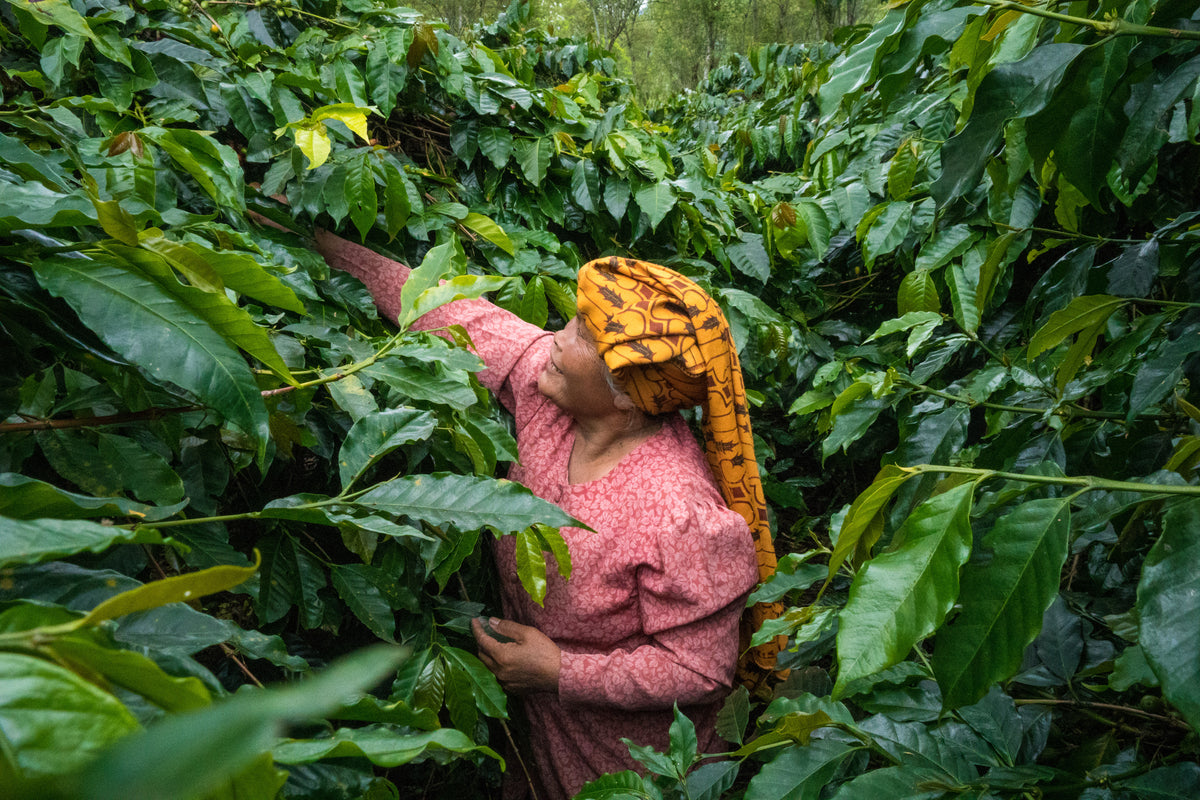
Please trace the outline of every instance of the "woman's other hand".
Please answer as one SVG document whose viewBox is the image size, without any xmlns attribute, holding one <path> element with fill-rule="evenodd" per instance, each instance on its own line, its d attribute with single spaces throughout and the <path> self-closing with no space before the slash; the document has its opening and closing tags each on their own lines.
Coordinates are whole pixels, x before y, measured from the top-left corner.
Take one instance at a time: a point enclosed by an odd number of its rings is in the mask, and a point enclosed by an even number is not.
<svg viewBox="0 0 1200 800">
<path fill-rule="evenodd" d="M 472 620 L 472 629 L 478 645 L 480 660 L 497 678 L 506 691 L 521 694 L 540 692 L 557 693 L 561 658 L 560 648 L 547 636 L 535 628 L 507 620 L 492 618 L 488 621 L 495 632 L 512 640 L 511 642 L 500 642 L 488 635 L 479 619 Z"/>
</svg>

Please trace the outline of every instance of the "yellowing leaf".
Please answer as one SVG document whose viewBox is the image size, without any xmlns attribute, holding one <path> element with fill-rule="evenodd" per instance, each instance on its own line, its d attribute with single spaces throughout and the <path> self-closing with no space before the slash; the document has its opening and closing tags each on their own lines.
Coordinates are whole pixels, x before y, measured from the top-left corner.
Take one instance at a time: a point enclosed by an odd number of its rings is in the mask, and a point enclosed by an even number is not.
<svg viewBox="0 0 1200 800">
<path fill-rule="evenodd" d="M 362 107 L 346 103 L 322 107 L 316 110 L 311 116 L 311 121 L 315 123 L 331 119 L 338 120 L 364 141 L 370 141 L 366 122 L 367 114 L 373 109 L 369 107 Z"/>
<path fill-rule="evenodd" d="M 325 163 L 331 151 L 331 143 L 324 125 L 320 125 L 310 128 L 297 128 L 294 132 L 296 143 L 300 150 L 309 160 L 308 170 L 314 169 Z"/>
</svg>

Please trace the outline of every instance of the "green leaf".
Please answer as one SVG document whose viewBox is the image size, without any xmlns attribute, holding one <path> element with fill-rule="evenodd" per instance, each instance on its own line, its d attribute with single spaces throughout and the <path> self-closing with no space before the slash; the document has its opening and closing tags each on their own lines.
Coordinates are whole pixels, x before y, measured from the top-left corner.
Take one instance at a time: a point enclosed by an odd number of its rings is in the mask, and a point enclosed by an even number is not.
<svg viewBox="0 0 1200 800">
<path fill-rule="evenodd" d="M 3 772 L 29 780 L 65 773 L 83 766 L 109 743 L 138 730 L 139 725 L 130 712 L 115 698 L 67 669 L 39 658 L 11 652 L 0 652 L 0 736 L 3 746 L 0 758 L 8 764 L 0 767 Z"/>
<path fill-rule="evenodd" d="M 793 205 L 799 219 L 803 221 L 806 235 L 809 243 L 813 248 L 817 258 L 822 259 L 828 249 L 832 227 L 828 217 L 820 205 L 808 200 L 801 200 Z"/>
<path fill-rule="evenodd" d="M 542 137 L 530 140 L 523 139 L 516 142 L 514 148 L 519 166 L 524 176 L 535 188 L 540 187 L 545 178 L 554 149 L 552 141 L 549 137 Z"/>
<path fill-rule="evenodd" d="M 745 800 L 817 800 L 822 790 L 834 777 L 844 761 L 860 748 L 832 739 L 817 739 L 805 747 L 790 747 L 785 749 L 774 759 L 763 766 L 759 773 L 751 779 L 745 794 Z"/>
<path fill-rule="evenodd" d="M 506 129 L 488 126 L 480 128 L 478 136 L 480 150 L 489 160 L 497 170 L 503 169 L 507 163 L 513 151 L 513 135 Z"/>
<path fill-rule="evenodd" d="M 532 600 L 540 606 L 542 605 L 547 591 L 546 572 L 546 565 L 539 539 L 532 530 L 528 529 L 515 533 L 515 556 L 517 573 L 522 585 Z"/>
<path fill-rule="evenodd" d="M 176 602 L 191 602 L 209 594 L 234 588 L 253 577 L 259 568 L 257 564 L 249 567 L 224 565 L 163 579 L 123 592 L 100 603 L 76 623 L 75 627 L 91 626 L 132 613 L 156 608 Z"/>
<path fill-rule="evenodd" d="M 827 582 L 833 579 L 847 558 L 857 552 L 859 562 L 866 557 L 878 534 L 864 548 L 861 541 L 864 534 L 875 524 L 881 525 L 884 508 L 898 488 L 912 476 L 912 472 L 896 465 L 886 465 L 880 471 L 869 486 L 856 497 L 842 521 L 833 551 L 829 560 Z"/>
<path fill-rule="evenodd" d="M 1034 48 L 1028 56 L 1014 63 L 999 65 L 986 74 L 974 96 L 971 115 L 966 126 L 941 147 L 942 173 L 931 187 L 931 193 L 940 207 L 973 190 L 979 183 L 985 164 L 993 155 L 1002 139 L 1005 126 L 1010 119 L 1031 117 L 1049 103 L 1068 66 L 1085 49 L 1082 45 L 1055 42 Z"/>
<path fill-rule="evenodd" d="M 364 564 L 338 565 L 331 566 L 332 584 L 351 612 L 382 640 L 395 643 L 395 614 L 384 593 L 391 591 L 394 581 L 377 568 Z"/>
<path fill-rule="evenodd" d="M 177 164 L 183 168 L 220 207 L 235 209 L 240 212 L 245 212 L 244 188 L 245 181 L 238 157 L 234 150 L 197 131 L 182 129 L 166 129 L 154 127 L 142 128 L 139 134 L 159 145 Z"/>
<path fill-rule="evenodd" d="M 211 703 L 211 695 L 203 683 L 195 677 L 176 677 L 168 674 L 152 660 L 138 652 L 103 647 L 85 638 L 71 637 L 55 637 L 46 647 L 61 663 L 69 663 L 76 672 L 86 674 L 85 670 L 100 675 L 106 680 L 129 691 L 140 695 L 167 711 L 182 712 L 205 707 Z"/>
<path fill-rule="evenodd" d="M 586 158 L 581 158 L 576 163 L 571 172 L 571 186 L 572 196 L 576 203 L 587 213 L 593 214 L 598 212 L 602 200 L 599 171 L 594 161 Z"/>
<path fill-rule="evenodd" d="M 566 525 L 583 526 L 556 506 L 535 496 L 523 486 L 506 480 L 438 473 L 432 475 L 406 476 L 376 486 L 357 499 L 357 505 L 388 513 L 407 516 L 437 525 L 453 524 L 463 529 L 477 529 L 488 526 L 502 533 L 515 533 L 537 523 L 558 527 Z"/>
<path fill-rule="evenodd" d="M 401 294 L 401 309 L 397 323 L 402 329 L 406 328 L 421 315 L 415 312 L 416 300 L 426 291 L 436 286 L 451 273 L 459 259 L 458 253 L 462 251 L 455 242 L 448 242 L 431 248 L 425 255 L 420 266 L 412 271 L 402 287 Z"/>
<path fill-rule="evenodd" d="M 352 703 L 387 674 L 392 673 L 406 654 L 401 648 L 382 646 L 362 650 L 342 659 L 316 677 L 286 687 L 245 691 L 192 714 L 171 716 L 142 733 L 126 737 L 80 772 L 59 783 L 62 795 L 85 800 L 123 800 L 130 797 L 153 797 L 157 800 L 189 800 L 217 789 L 271 750 L 284 723 L 322 717 Z"/>
<path fill-rule="evenodd" d="M 671 209 L 675 206 L 677 198 L 673 188 L 667 183 L 660 182 L 647 185 L 638 190 L 634 195 L 634 199 L 639 208 L 648 216 L 652 230 L 656 229 Z"/>
<path fill-rule="evenodd" d="M 912 220 L 912 204 L 907 202 L 891 201 L 875 208 L 865 216 L 856 229 L 856 237 L 862 244 L 863 256 L 866 267 L 870 270 L 879 256 L 890 253 L 900 245 L 908 234 Z"/>
<path fill-rule="evenodd" d="M 622 772 L 606 774 L 585 784 L 579 793 L 575 795 L 574 800 L 645 800 L 649 798 L 657 800 L 663 796 L 653 784 L 649 775 L 646 779 L 630 769 Z"/>
<path fill-rule="evenodd" d="M 167 506 L 157 507 L 135 502 L 121 497 L 92 497 L 63 490 L 48 483 L 14 473 L 0 473 L 0 515 L 16 519 L 33 520 L 49 517 L 60 519 L 91 519 L 109 517 L 133 517 L 145 521 L 157 521 L 171 516 L 187 505 L 186 501 Z"/>
<path fill-rule="evenodd" d="M 466 651 L 451 647 L 441 647 L 441 653 L 447 664 L 451 665 L 467 676 L 471 692 L 480 711 L 493 718 L 507 719 L 507 697 L 494 676 L 477 657 Z"/>
<path fill-rule="evenodd" d="M 739 684 L 726 699 L 717 717 L 716 724 L 716 731 L 721 738 L 728 742 L 738 745 L 742 744 L 745 731 L 749 721 L 749 692 L 745 686 Z"/>
<path fill-rule="evenodd" d="M 508 236 L 500 226 L 487 216 L 472 211 L 459 223 L 478 234 L 491 243 L 511 255 L 515 252 L 514 246 Z"/>
<path fill-rule="evenodd" d="M 1188 500 L 1172 506 L 1164 513 L 1162 533 L 1147 555 L 1137 589 L 1137 606 L 1140 622 L 1139 642 L 1162 687 L 1164 698 L 1174 706 L 1194 729 L 1200 730 L 1200 624 L 1200 572 L 1194 568 L 1200 558 L 1200 500 Z"/>
<path fill-rule="evenodd" d="M 388 453 L 405 444 L 425 439 L 432 435 L 437 421 L 431 412 L 408 408 L 397 408 L 369 414 L 357 420 L 347 433 L 339 453 L 338 463 L 342 489 L 346 488 L 373 464 Z"/>
<path fill-rule="evenodd" d="M 479 753 L 503 763 L 503 759 L 490 748 L 475 744 L 467 734 L 453 728 L 447 728 L 417 733 L 406 733 L 387 725 L 371 725 L 363 728 L 340 728 L 332 737 L 312 740 L 288 739 L 274 746 L 271 753 L 276 762 L 284 764 L 307 764 L 329 758 L 362 757 L 381 767 L 397 767 L 421 757 L 434 757 L 438 751 L 463 755 Z"/>
<path fill-rule="evenodd" d="M 1163 117 L 1190 91 L 1194 91 L 1195 82 L 1200 74 L 1200 56 L 1194 56 L 1176 67 L 1169 77 L 1153 86 L 1141 97 L 1138 105 L 1129 115 L 1130 123 L 1124 134 L 1116 155 L 1124 178 L 1130 188 L 1136 187 L 1156 158 L 1164 141 L 1165 127 Z"/>
<path fill-rule="evenodd" d="M 247 254 L 226 250 L 216 250 L 195 241 L 181 242 L 168 239 L 151 230 L 143 233 L 140 242 L 141 246 L 162 256 L 189 278 L 203 270 L 220 281 L 218 288 L 228 287 L 241 294 L 267 304 L 302 314 L 306 309 L 293 290 Z"/>
<path fill-rule="evenodd" d="M 413 306 L 401 318 L 401 325 L 405 326 L 425 314 L 441 306 L 459 299 L 475 299 L 487 293 L 500 290 L 514 279 L 498 276 L 463 275 L 448 280 L 421 293 L 416 299 Z"/>
<path fill-rule="evenodd" d="M 140 272 L 193 311 L 198 320 L 205 322 L 230 343 L 256 358 L 286 381 L 294 385 L 295 381 L 285 363 L 276 350 L 266 328 L 257 325 L 246 310 L 238 306 L 227 297 L 219 281 L 213 288 L 200 289 L 181 284 L 171 270 L 172 266 L 183 271 L 181 257 L 192 254 L 185 248 L 161 247 L 170 257 L 154 257 L 143 251 L 111 244 L 106 249 Z M 200 255 L 192 258 L 208 270 L 208 259 Z M 163 245 L 165 241 L 160 239 L 157 245 Z"/>
<path fill-rule="evenodd" d="M 85 552 L 100 552 L 115 544 L 130 543 L 162 544 L 166 541 L 156 530 L 146 528 L 126 529 L 84 521 L 45 518 L 27 521 L 0 517 L 0 568 L 23 564 L 32 564 Z"/>
<path fill-rule="evenodd" d="M 409 181 L 394 164 L 386 163 L 384 167 L 385 176 L 384 207 L 385 228 L 390 241 L 404 228 L 412 212 L 409 196 Z"/>
<path fill-rule="evenodd" d="M 1068 306 L 1053 313 L 1042 327 L 1031 337 L 1028 348 L 1028 356 L 1031 360 L 1044 351 L 1056 346 L 1072 335 L 1093 327 L 1098 323 L 1102 325 L 1115 310 L 1129 301 L 1125 299 L 1104 295 L 1088 295 L 1074 298 Z"/>
<path fill-rule="evenodd" d="M 969 515 L 975 484 L 962 484 L 921 504 L 897 531 L 894 548 L 865 564 L 853 581 L 847 603 L 839 616 L 840 626 L 837 638 L 838 674 L 832 696 L 839 697 L 852 680 L 870 675 L 903 660 L 917 643 L 939 627 L 959 596 L 958 572 L 970 553 L 971 537 Z"/>
<path fill-rule="evenodd" d="M 1121 791 L 1130 793 L 1139 800 L 1189 800 L 1195 796 L 1196 787 L 1200 785 L 1200 765 L 1193 762 L 1182 762 L 1154 769 L 1132 778 L 1114 782 L 1113 786 Z"/>
<path fill-rule="evenodd" d="M 138 227 L 133 217 L 121 207 L 118 201 L 103 201 L 93 198 L 98 220 L 103 230 L 111 237 L 127 245 L 134 246 L 138 245 Z"/>
<path fill-rule="evenodd" d="M 1061 497 L 1025 502 L 999 519 L 983 539 L 983 546 L 991 551 L 991 559 L 968 562 L 961 577 L 961 610 L 936 636 L 932 663 L 947 709 L 973 704 L 987 693 L 989 687 L 1012 676 L 1019 670 L 1025 650 L 1041 630 L 1043 615 L 1058 593 L 1060 573 L 1066 558 L 1070 527 L 1070 501 Z"/>
<path fill-rule="evenodd" d="M 731 262 L 744 274 L 765 283 L 770 278 L 771 270 L 770 257 L 763 244 L 763 238 L 760 234 L 746 233 L 740 234 L 741 240 L 727 245 L 726 250 Z"/>
<path fill-rule="evenodd" d="M 365 151 L 360 157 L 351 159 L 346 163 L 346 174 L 345 189 L 350 218 L 364 240 L 368 231 L 374 226 L 378 210 L 378 200 L 373 169 L 369 160 L 371 155 Z"/>
<path fill-rule="evenodd" d="M 917 270 L 906 274 L 900 284 L 898 295 L 898 313 L 904 315 L 914 312 L 938 312 L 941 308 L 935 283 L 929 272 L 925 270 Z"/>
<path fill-rule="evenodd" d="M 33 264 L 39 282 L 54 295 L 66 299 L 90 328 L 123 357 L 141 366 L 153 380 L 173 383 L 194 394 L 202 402 L 212 407 L 258 443 L 260 455 L 265 451 L 269 430 L 266 408 L 249 368 L 228 343 L 193 311 L 157 285 L 112 263 L 86 259 L 52 258 Z"/>
</svg>

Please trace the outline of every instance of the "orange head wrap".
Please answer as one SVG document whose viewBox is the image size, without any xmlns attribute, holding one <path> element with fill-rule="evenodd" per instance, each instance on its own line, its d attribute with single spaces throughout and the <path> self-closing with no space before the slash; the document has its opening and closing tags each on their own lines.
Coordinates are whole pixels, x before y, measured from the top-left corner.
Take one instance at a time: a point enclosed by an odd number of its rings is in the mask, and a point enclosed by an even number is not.
<svg viewBox="0 0 1200 800">
<path fill-rule="evenodd" d="M 582 321 L 596 342 L 600 356 L 637 407 L 650 415 L 698 406 L 703 407 L 703 429 L 707 459 L 725 502 L 745 519 L 755 540 L 760 580 L 774 573 L 776 562 L 762 486 L 758 470 L 739 359 L 728 324 L 718 304 L 690 279 L 663 266 L 635 260 L 612 257 L 588 262 L 578 275 L 578 309 Z M 754 665 L 760 673 L 771 671 L 781 642 L 777 641 L 753 649 L 741 666 L 742 680 L 754 680 Z M 777 604 L 756 604 L 746 616 L 750 634 L 766 619 L 778 617 L 783 608 Z"/>
</svg>

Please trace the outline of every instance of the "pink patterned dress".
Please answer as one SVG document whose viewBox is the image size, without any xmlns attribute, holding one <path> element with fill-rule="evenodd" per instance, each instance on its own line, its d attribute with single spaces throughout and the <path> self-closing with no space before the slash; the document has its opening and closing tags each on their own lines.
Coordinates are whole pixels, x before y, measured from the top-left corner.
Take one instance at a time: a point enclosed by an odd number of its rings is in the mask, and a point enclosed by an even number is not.
<svg viewBox="0 0 1200 800">
<path fill-rule="evenodd" d="M 539 628 L 563 650 L 558 694 L 531 694 L 523 701 L 530 724 L 539 799 L 568 798 L 599 775 L 636 767 L 621 737 L 665 751 L 675 703 L 696 725 L 701 753 L 722 750 L 713 728 L 717 711 L 732 682 L 737 655 L 738 626 L 747 595 L 758 579 L 753 543 L 745 520 L 724 504 L 696 439 L 680 415 L 670 414 L 660 430 L 599 479 L 578 485 L 568 481 L 568 462 L 574 441 L 573 420 L 537 391 L 537 377 L 549 355 L 550 334 L 485 301 L 459 301 L 424 316 L 418 325 L 427 329 L 455 323 L 465 326 L 487 367 L 478 377 L 515 416 L 520 463 L 508 475 L 594 529 L 562 528 L 574 564 L 571 580 L 563 581 L 550 565 L 544 608 L 532 602 L 517 579 L 513 539 L 501 536 L 495 547 L 505 617 Z M 318 245 L 331 264 L 363 279 L 385 316 L 395 319 L 406 268 L 354 244 L 329 237 Z"/>
</svg>

